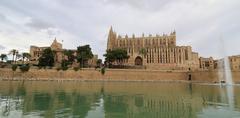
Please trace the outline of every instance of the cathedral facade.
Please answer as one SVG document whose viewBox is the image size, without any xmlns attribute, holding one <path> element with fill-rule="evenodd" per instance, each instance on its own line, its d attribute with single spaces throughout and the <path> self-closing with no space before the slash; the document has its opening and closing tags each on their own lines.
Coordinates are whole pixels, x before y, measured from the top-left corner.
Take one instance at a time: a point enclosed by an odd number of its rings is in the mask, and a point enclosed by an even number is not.
<svg viewBox="0 0 240 118">
<path fill-rule="evenodd" d="M 111 27 L 108 35 L 107 50 L 111 50 L 119 48 L 121 49 L 125 49 L 129 55 L 129 59 L 124 61 L 125 66 L 126 65 L 133 66 L 144 66 L 148 69 L 152 69 L 173 70 L 195 70 L 199 68 L 199 62 L 198 53 L 192 51 L 192 47 L 190 46 L 177 46 L 176 43 L 176 33 L 175 31 L 170 33 L 171 34 L 167 34 L 152 36 L 154 35 L 144 36 L 144 34 L 140 37 L 135 37 L 134 33 L 130 38 L 127 34 L 123 37 L 119 35 L 117 35 L 117 33 L 113 31 L 112 27 Z"/>
</svg>

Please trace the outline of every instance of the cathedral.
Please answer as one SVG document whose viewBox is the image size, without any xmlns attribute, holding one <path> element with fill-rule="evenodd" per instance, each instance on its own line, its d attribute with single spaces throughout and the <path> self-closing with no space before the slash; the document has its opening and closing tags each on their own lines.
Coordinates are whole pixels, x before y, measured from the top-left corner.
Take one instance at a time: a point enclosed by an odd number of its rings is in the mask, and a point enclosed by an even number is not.
<svg viewBox="0 0 240 118">
<path fill-rule="evenodd" d="M 121 49 L 125 49 L 127 52 L 129 56 L 129 60 L 124 60 L 124 65 L 131 66 L 142 66 L 148 69 L 174 70 L 195 70 L 199 68 L 199 60 L 198 53 L 192 51 L 192 47 L 190 46 L 177 46 L 176 43 L 176 33 L 175 31 L 170 33 L 171 34 L 156 35 L 154 36 L 150 34 L 149 36 L 144 36 L 144 33 L 141 37 L 137 37 L 133 34 L 130 38 L 128 35 L 123 36 L 123 37 L 114 32 L 111 26 L 108 36 L 107 49 L 107 50 L 111 50 L 119 48 Z"/>
</svg>

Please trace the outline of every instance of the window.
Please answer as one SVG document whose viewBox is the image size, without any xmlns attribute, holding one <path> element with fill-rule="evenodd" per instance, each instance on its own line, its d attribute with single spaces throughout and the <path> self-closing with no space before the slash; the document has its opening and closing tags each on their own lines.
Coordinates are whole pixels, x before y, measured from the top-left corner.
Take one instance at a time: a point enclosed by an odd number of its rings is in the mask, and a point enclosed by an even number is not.
<svg viewBox="0 0 240 118">
<path fill-rule="evenodd" d="M 149 63 L 148 54 L 147 56 L 147 63 Z"/>
</svg>

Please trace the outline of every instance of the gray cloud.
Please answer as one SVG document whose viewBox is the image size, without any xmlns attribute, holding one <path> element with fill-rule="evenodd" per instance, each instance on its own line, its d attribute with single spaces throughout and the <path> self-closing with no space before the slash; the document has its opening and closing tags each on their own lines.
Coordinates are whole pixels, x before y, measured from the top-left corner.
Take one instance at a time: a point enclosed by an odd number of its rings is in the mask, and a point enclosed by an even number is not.
<svg viewBox="0 0 240 118">
<path fill-rule="evenodd" d="M 48 28 L 52 27 L 53 29 L 54 25 L 51 24 L 42 20 L 33 18 L 32 20 L 31 18 L 31 21 L 27 23 L 26 22 L 26 26 L 30 27 L 36 30 L 48 29 Z"/>
<path fill-rule="evenodd" d="M 113 4 L 117 6 L 127 5 L 131 7 L 136 8 L 139 10 L 148 10 L 153 11 L 163 9 L 167 7 L 172 3 L 174 2 L 178 2 L 178 0 L 105 0 L 106 4 L 107 3 Z"/>
<path fill-rule="evenodd" d="M 0 21 L 6 19 L 12 22 L 0 22 L 1 30 L 0 35 L 0 40 L 1 44 L 5 45 L 9 48 L 17 46 L 20 39 L 24 40 L 28 40 L 27 45 L 36 44 L 49 45 L 52 38 L 56 37 L 61 40 L 64 40 L 64 48 L 76 48 L 76 46 L 88 43 L 91 45 L 94 52 L 99 54 L 101 58 L 106 48 L 107 34 L 111 25 L 120 34 L 127 34 L 131 35 L 133 33 L 140 36 L 143 32 L 146 34 L 162 34 L 163 32 L 168 33 L 175 29 L 177 32 L 177 43 L 180 45 L 192 45 L 194 51 L 199 52 L 201 56 L 212 56 L 217 57 L 221 56 L 221 48 L 219 38 L 221 35 L 225 41 L 226 53 L 230 55 L 235 54 L 240 54 L 240 50 L 238 47 L 240 35 L 238 32 L 240 27 L 239 7 L 240 1 L 236 0 L 227 1 L 225 0 L 146 0 L 91 0 L 87 1 L 79 0 L 73 0 L 69 1 L 65 0 L 43 0 L 39 1 L 23 0 L 20 3 L 13 0 L 0 0 Z M 30 21 L 21 19 L 31 18 Z M 1 35 L 5 37 L 1 39 Z"/>
<path fill-rule="evenodd" d="M 0 21 L 5 21 L 6 19 L 6 17 L 2 14 L 0 14 Z"/>
<path fill-rule="evenodd" d="M 0 50 L 2 50 L 6 49 L 4 46 L 0 45 Z"/>
</svg>

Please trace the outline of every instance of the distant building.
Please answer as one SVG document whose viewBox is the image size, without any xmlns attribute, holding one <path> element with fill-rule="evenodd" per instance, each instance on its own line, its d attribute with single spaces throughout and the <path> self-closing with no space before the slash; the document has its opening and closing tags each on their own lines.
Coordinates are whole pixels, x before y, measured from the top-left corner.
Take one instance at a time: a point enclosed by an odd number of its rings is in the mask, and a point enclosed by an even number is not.
<svg viewBox="0 0 240 118">
<path fill-rule="evenodd" d="M 158 35 L 154 36 L 150 35 L 148 36 L 144 36 L 144 34 L 140 37 L 135 37 L 134 33 L 131 38 L 127 35 L 124 37 L 119 36 L 116 32 L 114 32 L 111 26 L 108 37 L 107 48 L 108 50 L 112 50 L 118 48 L 125 49 L 130 57 L 128 60 L 124 60 L 124 64 L 126 65 L 137 66 L 145 66 L 150 69 L 167 69 L 165 70 L 177 69 L 186 70 L 190 69 L 192 70 L 199 69 L 199 62 L 198 53 L 192 51 L 192 47 L 190 46 L 177 46 L 176 43 L 176 33 L 175 31 L 169 34 L 170 35 L 164 34 L 161 36 Z M 145 50 L 147 54 L 142 54 L 140 50 Z"/>
<path fill-rule="evenodd" d="M 202 70 L 213 70 L 215 67 L 215 62 L 213 58 L 212 57 L 206 58 L 201 57 L 199 58 L 200 68 Z"/>
<path fill-rule="evenodd" d="M 236 70 L 240 70 L 240 55 L 235 55 L 237 56 L 229 56 L 229 61 L 231 70 L 235 71 Z"/>
<path fill-rule="evenodd" d="M 55 53 L 55 65 L 57 65 L 61 63 L 64 57 L 63 52 L 65 50 L 71 50 L 75 53 L 73 54 L 76 55 L 77 50 L 67 49 L 63 49 L 62 44 L 58 42 L 56 38 L 55 38 L 53 42 L 50 47 L 42 47 L 34 46 L 30 46 L 30 53 L 31 57 L 30 61 L 35 64 L 38 64 L 38 61 L 41 56 L 43 52 L 43 50 L 47 49 L 45 48 L 51 48 L 54 52 L 55 50 L 56 55 Z M 88 65 L 91 67 L 97 66 L 96 65 L 96 61 L 98 57 L 97 55 L 94 55 L 94 57 L 88 61 Z"/>
<path fill-rule="evenodd" d="M 55 62 L 58 63 L 60 63 L 62 60 L 63 56 L 62 54 L 64 53 L 62 53 L 64 49 L 62 48 L 62 44 L 58 42 L 57 43 L 56 37 L 50 47 L 42 47 L 34 46 L 30 46 L 30 53 L 31 57 L 30 61 L 33 61 L 38 62 L 38 60 L 41 56 L 43 52 L 43 50 L 47 49 L 45 48 L 50 48 L 56 52 Z"/>
<path fill-rule="evenodd" d="M 233 71 L 240 71 L 240 55 L 235 55 L 233 56 L 229 56 L 228 58 L 230 69 Z M 220 69 L 224 69 L 225 68 L 225 64 L 224 63 L 225 59 L 223 58 L 218 60 L 218 65 Z"/>
</svg>

